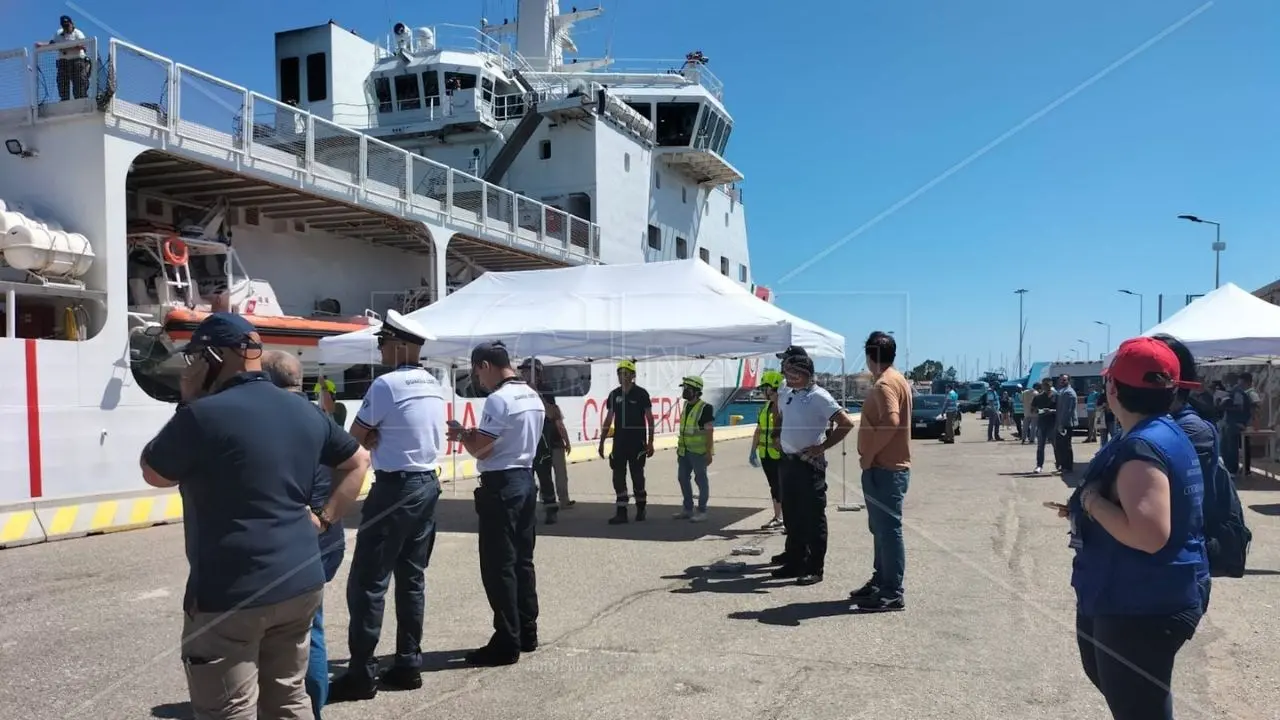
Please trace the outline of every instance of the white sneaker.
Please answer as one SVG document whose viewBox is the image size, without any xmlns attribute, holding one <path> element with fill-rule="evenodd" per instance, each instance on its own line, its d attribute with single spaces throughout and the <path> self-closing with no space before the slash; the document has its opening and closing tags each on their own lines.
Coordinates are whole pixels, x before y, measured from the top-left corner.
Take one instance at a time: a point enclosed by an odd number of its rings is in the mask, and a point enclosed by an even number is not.
<svg viewBox="0 0 1280 720">
<path fill-rule="evenodd" d="M 693 515 L 688 511 L 681 511 L 673 514 L 673 519 L 678 520 L 683 520 L 690 519 Z"/>
<path fill-rule="evenodd" d="M 1034 469 L 1034 474 L 1041 474 L 1042 472 L 1042 467 L 1038 466 Z"/>
<path fill-rule="evenodd" d="M 700 512 L 695 512 L 690 519 L 692 523 L 693 522 L 697 523 L 704 522 L 707 518 L 706 513 Z"/>
</svg>

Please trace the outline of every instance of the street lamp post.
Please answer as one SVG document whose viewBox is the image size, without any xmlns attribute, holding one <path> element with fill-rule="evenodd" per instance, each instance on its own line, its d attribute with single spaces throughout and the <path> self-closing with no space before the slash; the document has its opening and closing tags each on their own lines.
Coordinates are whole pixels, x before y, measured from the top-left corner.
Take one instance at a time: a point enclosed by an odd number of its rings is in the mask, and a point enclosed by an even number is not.
<svg viewBox="0 0 1280 720">
<path fill-rule="evenodd" d="M 1192 222 L 1203 224 L 1209 224 L 1215 226 L 1215 241 L 1211 247 L 1215 254 L 1215 289 L 1220 288 L 1220 254 L 1225 248 L 1225 244 L 1221 240 L 1221 227 L 1220 223 L 1214 221 L 1203 219 L 1194 215 L 1185 214 L 1177 216 L 1178 218 Z"/>
<path fill-rule="evenodd" d="M 1085 353 L 1084 358 L 1088 360 L 1092 360 L 1091 347 L 1089 342 L 1079 338 L 1076 342 L 1081 343 L 1085 346 Z"/>
<path fill-rule="evenodd" d="M 1110 323 L 1095 320 L 1094 323 L 1106 327 L 1106 343 L 1105 352 L 1110 352 L 1111 346 L 1111 327 Z"/>
<path fill-rule="evenodd" d="M 1019 346 L 1018 353 L 1018 376 L 1021 377 L 1024 368 L 1023 361 L 1024 334 L 1025 328 L 1023 319 L 1024 299 L 1026 293 L 1030 291 L 1026 289 L 1019 289 L 1014 291 L 1019 297 L 1019 319 L 1018 342 Z"/>
<path fill-rule="evenodd" d="M 1130 290 L 1122 289 L 1118 291 L 1123 294 L 1137 297 L 1139 300 L 1139 335 L 1143 332 L 1144 328 L 1145 318 L 1143 306 L 1144 299 L 1142 293 L 1136 293 Z"/>
<path fill-rule="evenodd" d="M 1075 347 L 1070 347 L 1067 352 L 1068 356 L 1074 355 L 1077 360 L 1079 357 L 1079 350 Z"/>
</svg>

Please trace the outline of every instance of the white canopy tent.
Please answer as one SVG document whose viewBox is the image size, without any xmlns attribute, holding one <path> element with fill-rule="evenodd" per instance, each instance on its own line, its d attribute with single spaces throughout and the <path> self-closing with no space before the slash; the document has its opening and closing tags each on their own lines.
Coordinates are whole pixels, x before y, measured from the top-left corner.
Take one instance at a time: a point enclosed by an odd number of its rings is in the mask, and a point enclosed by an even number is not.
<svg viewBox="0 0 1280 720">
<path fill-rule="evenodd" d="M 1280 308 L 1267 302 L 1231 283 L 1228 283 L 1194 301 L 1163 322 L 1146 331 L 1144 335 L 1168 334 L 1181 340 L 1201 363 L 1229 362 L 1236 364 L 1263 364 L 1280 357 Z"/>
<path fill-rule="evenodd" d="M 768 303 L 698 259 L 625 265 L 595 265 L 532 271 L 487 273 L 450 296 L 406 315 L 435 336 L 423 346 L 424 359 L 466 362 L 478 342 L 502 340 L 516 357 L 537 357 L 551 364 L 558 360 L 605 361 L 623 357 L 641 359 L 684 357 L 745 357 L 775 353 L 792 344 L 804 347 L 813 357 L 844 357 L 844 338 Z M 321 362 L 340 365 L 376 363 L 375 327 L 320 340 Z"/>
</svg>

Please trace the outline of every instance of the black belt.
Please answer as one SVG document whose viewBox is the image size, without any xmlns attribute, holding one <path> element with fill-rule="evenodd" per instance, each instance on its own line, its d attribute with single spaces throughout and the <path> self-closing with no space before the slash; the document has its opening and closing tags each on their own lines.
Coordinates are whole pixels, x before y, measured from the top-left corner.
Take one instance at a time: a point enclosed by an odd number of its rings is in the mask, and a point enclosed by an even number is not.
<svg viewBox="0 0 1280 720">
<path fill-rule="evenodd" d="M 375 480 L 382 480 L 403 481 L 415 477 L 423 475 L 428 475 L 435 476 L 438 470 L 401 470 L 397 471 L 375 470 Z"/>
</svg>

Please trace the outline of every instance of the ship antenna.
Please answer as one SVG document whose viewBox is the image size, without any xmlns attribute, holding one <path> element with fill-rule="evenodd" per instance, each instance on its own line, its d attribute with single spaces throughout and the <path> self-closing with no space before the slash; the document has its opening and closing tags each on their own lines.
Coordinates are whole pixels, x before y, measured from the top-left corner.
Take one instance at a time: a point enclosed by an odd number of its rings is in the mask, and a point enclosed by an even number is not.
<svg viewBox="0 0 1280 720">
<path fill-rule="evenodd" d="M 610 23 L 610 31 L 605 50 L 605 57 L 609 58 L 613 56 L 612 50 L 622 0 L 617 0 L 613 10 L 613 16 Z"/>
</svg>

